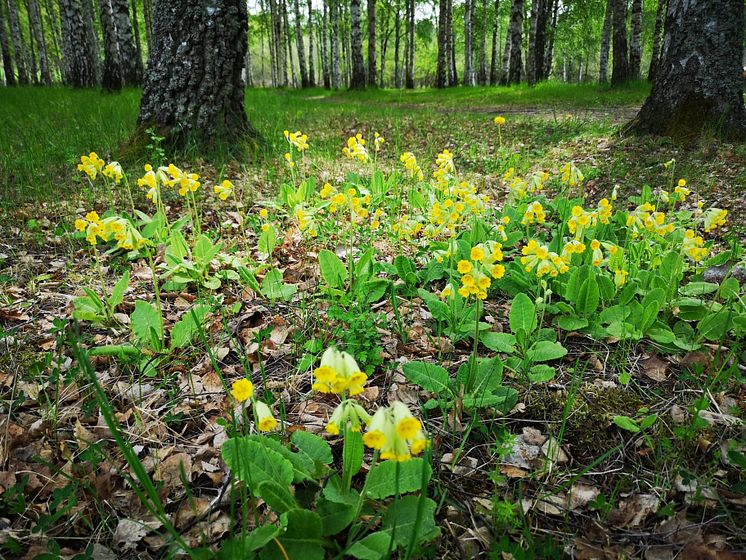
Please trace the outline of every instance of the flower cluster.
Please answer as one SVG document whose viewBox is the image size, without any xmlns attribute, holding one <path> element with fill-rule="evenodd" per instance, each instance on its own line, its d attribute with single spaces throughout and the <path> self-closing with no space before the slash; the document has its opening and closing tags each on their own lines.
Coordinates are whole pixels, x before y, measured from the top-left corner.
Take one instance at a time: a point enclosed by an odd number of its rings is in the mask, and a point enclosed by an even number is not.
<svg viewBox="0 0 746 560">
<path fill-rule="evenodd" d="M 704 259 L 708 253 L 708 248 L 703 247 L 704 241 L 702 237 L 697 235 L 694 230 L 690 229 L 685 232 L 682 244 L 682 252 L 693 261 L 697 263 Z"/>
<path fill-rule="evenodd" d="M 561 176 L 561 180 L 563 184 L 566 184 L 571 187 L 577 186 L 583 182 L 585 178 L 582 172 L 575 166 L 573 162 L 569 162 L 560 168 Z"/>
<path fill-rule="evenodd" d="M 526 225 L 535 223 L 540 224 L 545 224 L 546 215 L 543 207 L 541 203 L 536 200 L 528 205 L 521 222 L 522 225 Z"/>
<path fill-rule="evenodd" d="M 424 180 L 424 175 L 420 167 L 417 162 L 416 158 L 413 153 L 409 152 L 405 152 L 400 156 L 400 160 L 404 165 L 407 172 L 410 178 L 417 178 L 417 180 L 422 181 Z"/>
<path fill-rule="evenodd" d="M 360 432 L 362 425 L 369 425 L 371 417 L 359 403 L 352 399 L 346 399 L 337 406 L 331 416 L 325 428 L 326 432 L 335 435 L 340 435 L 340 428 L 347 426 L 354 432 Z"/>
<path fill-rule="evenodd" d="M 548 250 L 548 247 L 541 245 L 535 240 L 529 240 L 528 244 L 522 248 L 522 252 L 521 263 L 527 272 L 531 272 L 535 270 L 536 275 L 540 278 L 545 275 L 553 277 L 566 273 L 569 269 L 569 259 L 565 256 L 560 256 L 555 253 Z"/>
<path fill-rule="evenodd" d="M 413 416 L 407 406 L 399 401 L 395 401 L 390 406 L 379 408 L 370 420 L 369 428 L 363 436 L 363 440 L 366 446 L 379 451 L 382 460 L 406 461 L 417 455 L 421 454 L 428 446 L 429 442 L 424 433 L 421 422 Z"/>
<path fill-rule="evenodd" d="M 77 231 L 86 231 L 86 239 L 92 246 L 96 246 L 99 239 L 103 242 L 108 242 L 115 239 L 118 247 L 125 250 L 132 250 L 141 248 L 146 242 L 138 230 L 127 220 L 118 216 L 113 216 L 101 219 L 96 211 L 91 211 L 86 214 L 85 219 L 77 219 L 74 224 Z"/>
<path fill-rule="evenodd" d="M 300 152 L 302 152 L 309 148 L 308 140 L 308 136 L 300 131 L 292 132 L 285 130 L 284 135 L 285 139 L 289 142 L 290 146 L 295 148 Z"/>
<path fill-rule="evenodd" d="M 378 132 L 374 132 L 374 148 L 375 152 L 379 152 L 381 148 L 385 141 L 384 137 L 379 134 Z"/>
<path fill-rule="evenodd" d="M 470 260 L 462 260 L 457 263 L 457 271 L 462 275 L 461 280 L 462 285 L 457 292 L 464 298 L 474 295 L 479 299 L 484 300 L 487 296 L 487 290 L 492 284 L 491 278 L 498 279 L 504 277 L 505 269 L 501 262 L 504 258 L 501 244 L 494 241 L 489 241 L 475 246 L 470 249 Z"/>
<path fill-rule="evenodd" d="M 572 208 L 572 214 L 568 221 L 568 231 L 577 239 L 582 239 L 584 233 L 587 228 L 596 226 L 597 220 L 597 213 L 584 210 L 582 206 L 577 206 L 577 205 Z"/>
<path fill-rule="evenodd" d="M 103 169 L 106 164 L 95 152 L 91 152 L 88 156 L 84 155 L 80 158 L 81 162 L 77 166 L 78 171 L 84 172 L 91 180 L 95 180 L 97 176 Z"/>
<path fill-rule="evenodd" d="M 218 196 L 221 200 L 225 201 L 232 194 L 234 189 L 234 185 L 230 181 L 226 179 L 221 182 L 222 183 L 214 185 L 214 191 Z"/>
<path fill-rule="evenodd" d="M 199 177 L 196 173 L 192 173 L 184 172 L 173 164 L 169 164 L 164 171 L 169 175 L 163 179 L 163 183 L 170 187 L 177 188 L 179 196 L 186 196 L 188 192 L 196 192 L 201 185 Z"/>
<path fill-rule="evenodd" d="M 720 209 L 713 207 L 705 212 L 702 221 L 705 232 L 708 233 L 716 229 L 721 226 L 725 225 L 726 222 L 727 210 Z"/>
<path fill-rule="evenodd" d="M 349 137 L 347 141 L 347 145 L 342 149 L 343 153 L 350 159 L 356 159 L 362 162 L 366 162 L 369 161 L 369 155 L 366 147 L 365 146 L 366 142 L 361 133 L 359 133 L 354 136 Z"/>
<path fill-rule="evenodd" d="M 367 380 L 367 375 L 361 371 L 355 360 L 349 353 L 340 351 L 333 347 L 329 347 L 322 356 L 320 367 L 316 368 L 314 372 L 315 380 L 312 389 L 324 393 L 332 393 L 337 394 L 348 393 L 353 396 L 363 392 L 363 386 Z"/>
<path fill-rule="evenodd" d="M 267 404 L 255 398 L 253 383 L 249 380 L 245 378 L 236 381 L 232 384 L 231 393 L 233 397 L 237 402 L 242 403 L 251 400 L 258 429 L 263 432 L 273 431 L 277 426 L 278 422 L 274 417 L 271 410 Z"/>
<path fill-rule="evenodd" d="M 673 223 L 665 223 L 666 216 L 665 212 L 657 211 L 652 204 L 646 202 L 636 207 L 633 211 L 628 214 L 626 222 L 627 227 L 632 228 L 632 233 L 634 238 L 638 238 L 643 230 L 656 233 L 662 237 L 676 229 Z"/>
</svg>

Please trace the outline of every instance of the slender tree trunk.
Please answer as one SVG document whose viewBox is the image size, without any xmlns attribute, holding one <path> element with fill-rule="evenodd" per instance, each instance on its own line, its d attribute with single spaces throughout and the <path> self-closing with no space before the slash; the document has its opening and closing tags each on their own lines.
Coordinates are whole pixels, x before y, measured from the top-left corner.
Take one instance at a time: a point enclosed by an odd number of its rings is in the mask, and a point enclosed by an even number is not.
<svg viewBox="0 0 746 560">
<path fill-rule="evenodd" d="M 329 43 L 329 34 L 328 23 L 329 17 L 328 0 L 323 2 L 322 24 L 321 28 L 322 37 L 320 42 L 322 50 L 322 68 L 324 88 L 329 89 L 332 87 L 330 60 L 330 55 L 331 47 Z"/>
<path fill-rule="evenodd" d="M 639 80 L 641 72 L 641 46 L 642 24 L 642 18 L 643 0 L 632 0 L 631 13 L 630 57 L 629 55 L 630 67 L 630 77 L 634 80 Z"/>
<path fill-rule="evenodd" d="M 14 51 L 16 67 L 18 75 L 18 84 L 25 85 L 29 83 L 29 76 L 27 70 L 27 52 L 20 26 L 18 11 L 16 0 L 8 0 L 8 5 L 9 21 Z"/>
<path fill-rule="evenodd" d="M 692 140 L 708 128 L 727 139 L 742 140 L 746 137 L 746 110 L 744 106 L 742 64 L 744 29 L 744 0 L 670 0 L 668 4 L 661 62 L 651 93 L 628 130 L 643 134 L 648 133 L 669 136 L 682 141 Z"/>
<path fill-rule="evenodd" d="M 94 62 L 89 55 L 90 50 L 88 44 L 89 36 L 83 16 L 80 0 L 59 0 L 61 20 L 63 27 L 63 55 L 66 69 L 65 82 L 75 87 L 88 87 L 98 84 Z"/>
<path fill-rule="evenodd" d="M 377 84 L 377 73 L 376 64 L 377 60 L 376 49 L 376 37 L 377 27 L 376 8 L 377 0 L 367 0 L 367 17 L 368 45 L 367 54 L 368 58 L 367 77 L 367 82 L 369 86 L 375 87 Z"/>
<path fill-rule="evenodd" d="M 261 76 L 260 85 L 262 86 L 266 85 L 265 58 L 265 43 L 264 39 L 266 22 L 267 22 L 267 13 L 265 9 L 265 5 L 263 0 L 260 0 L 259 4 L 260 6 L 260 16 L 258 21 L 259 27 L 260 53 L 260 68 Z"/>
<path fill-rule="evenodd" d="M 498 35 L 499 27 L 499 0 L 495 0 L 494 11 L 492 21 L 492 36 L 491 53 L 490 76 L 489 81 L 491 85 L 496 85 L 498 82 L 498 49 L 499 33 Z"/>
<path fill-rule="evenodd" d="M 385 87 L 385 78 L 386 58 L 388 43 L 391 32 L 389 24 L 390 20 L 390 8 L 388 5 L 385 13 L 385 17 L 382 28 L 382 31 L 380 35 L 380 50 L 379 79 L 379 83 L 380 87 Z"/>
<path fill-rule="evenodd" d="M 550 0 L 540 0 L 540 9 L 538 10 L 534 49 L 535 53 L 535 65 L 536 81 L 546 80 L 545 67 L 547 36 L 547 25 L 551 9 L 551 4 Z"/>
<path fill-rule="evenodd" d="M 28 28 L 29 46 L 30 77 L 34 85 L 39 85 L 39 78 L 38 74 L 36 53 L 35 42 L 35 38 L 34 33 L 31 26 L 30 18 L 27 17 Z"/>
<path fill-rule="evenodd" d="M 129 11 L 129 4 L 127 0 L 110 0 L 114 24 L 116 32 L 116 41 L 120 54 L 122 73 L 122 79 L 124 84 L 130 86 L 139 85 L 142 81 L 142 60 L 138 58 L 132 31 L 131 21 Z"/>
<path fill-rule="evenodd" d="M 252 132 L 244 110 L 244 89 L 241 74 L 247 46 L 247 12 L 245 0 L 226 0 L 216 4 L 214 0 L 158 0 L 155 5 L 154 22 L 154 45 L 145 78 L 138 122 L 141 130 L 153 126 L 172 143 L 181 144 L 193 139 L 205 143 L 227 140 Z"/>
<path fill-rule="evenodd" d="M 487 0 L 482 0 L 481 11 L 479 19 L 478 31 L 479 35 L 479 52 L 477 76 L 477 83 L 482 86 L 487 85 L 488 78 L 487 71 L 487 31 L 488 29 Z M 471 0 L 474 2 L 477 0 Z"/>
<path fill-rule="evenodd" d="M 59 23 L 59 19 L 55 10 L 52 0 L 45 0 L 44 6 L 50 26 L 52 31 L 53 49 L 50 57 L 56 67 L 61 79 L 64 74 L 64 71 L 62 55 L 62 46 L 61 33 Z"/>
<path fill-rule="evenodd" d="M 140 33 L 139 23 L 137 9 L 137 0 L 132 0 L 131 2 L 132 18 L 133 30 L 136 54 L 136 63 L 139 75 L 144 76 L 143 54 Z"/>
<path fill-rule="evenodd" d="M 465 0 L 464 7 L 464 77 L 463 84 L 466 86 L 475 86 L 475 79 L 473 63 L 473 2 L 476 0 Z"/>
<path fill-rule="evenodd" d="M 608 65 L 612 24 L 612 17 L 614 6 L 613 7 L 614 0 L 606 0 L 606 4 L 601 39 L 601 46 L 599 66 L 599 83 L 604 84 L 608 83 Z"/>
<path fill-rule="evenodd" d="M 0 0 L 0 48 L 2 48 L 2 54 L 3 68 L 5 76 L 5 82 L 7 86 L 12 86 L 16 85 L 16 81 L 13 62 L 13 57 L 10 49 L 10 45 L 8 37 L 8 31 L 6 27 L 5 11 L 7 4 L 2 0 Z"/>
<path fill-rule="evenodd" d="M 329 6 L 331 34 L 331 60 L 332 70 L 331 74 L 332 82 L 332 86 L 335 90 L 340 88 L 341 75 L 340 68 L 340 45 L 339 41 L 340 33 L 339 26 L 340 28 L 338 9 L 337 5 L 339 0 L 330 0 Z"/>
<path fill-rule="evenodd" d="M 287 43 L 285 39 L 285 31 L 283 12 L 283 4 L 282 0 L 275 0 L 276 15 L 275 19 L 276 33 L 276 52 L 278 64 L 278 70 L 279 86 L 284 87 L 291 85 L 288 78 L 288 61 Z"/>
<path fill-rule="evenodd" d="M 499 82 L 499 84 L 504 86 L 509 84 L 509 70 L 511 47 L 512 43 L 511 38 L 511 30 L 512 22 L 509 21 L 508 29 L 506 34 L 504 46 L 501 63 Z"/>
<path fill-rule="evenodd" d="M 528 48 L 526 60 L 526 75 L 527 83 L 531 86 L 535 85 L 537 80 L 536 65 L 536 37 L 538 22 L 538 14 L 542 9 L 541 4 L 541 0 L 532 0 L 530 20 L 529 21 L 529 31 Z"/>
<path fill-rule="evenodd" d="M 513 0 L 511 14 L 509 34 L 510 34 L 510 58 L 508 76 L 508 83 L 520 83 L 521 79 L 522 61 L 522 40 L 523 22 L 524 0 Z"/>
<path fill-rule="evenodd" d="M 448 43 L 449 69 L 449 86 L 457 86 L 458 82 L 457 61 L 456 54 L 455 35 L 453 23 L 453 0 L 448 0 L 448 14 L 447 31 L 446 31 Z"/>
<path fill-rule="evenodd" d="M 246 87 L 253 87 L 254 85 L 252 66 L 251 47 L 251 23 L 250 16 L 247 11 L 247 42 L 244 69 L 244 83 Z"/>
<path fill-rule="evenodd" d="M 97 83 L 101 82 L 102 68 L 101 45 L 96 26 L 98 19 L 95 11 L 93 7 L 93 0 L 82 0 L 82 7 L 83 19 L 88 39 L 86 44 L 88 48 L 88 54 L 93 64 Z"/>
<path fill-rule="evenodd" d="M 41 13 L 38 0 L 28 0 L 27 3 L 30 26 L 33 32 L 35 42 L 36 40 L 39 63 L 39 68 L 42 82 L 46 85 L 51 85 L 52 81 L 47 53 L 47 49 L 43 29 Z"/>
<path fill-rule="evenodd" d="M 651 59 L 647 77 L 648 81 L 653 82 L 655 78 L 660 59 L 660 51 L 665 9 L 667 4 L 667 0 L 658 0 L 656 15 L 655 25 L 653 33 Z"/>
<path fill-rule="evenodd" d="M 351 33 L 350 36 L 351 42 L 352 64 L 352 72 L 350 84 L 350 88 L 355 89 L 364 89 L 366 84 L 366 76 L 365 65 L 363 56 L 362 35 L 361 8 L 361 0 L 350 0 Z"/>
<path fill-rule="evenodd" d="M 395 61 L 395 88 L 402 88 L 402 74 L 400 60 L 401 27 L 400 8 L 400 0 L 396 0 L 395 36 L 395 51 L 394 55 Z"/>
<path fill-rule="evenodd" d="M 151 0 L 143 0 L 143 11 L 145 26 L 146 38 L 146 42 L 148 50 L 148 56 L 152 51 L 152 7 Z"/>
<path fill-rule="evenodd" d="M 122 89 L 122 82 L 123 82 L 120 51 L 117 39 L 117 34 L 112 11 L 111 0 L 99 0 L 100 15 L 103 35 L 104 51 L 104 60 L 101 84 L 104 89 L 110 92 L 119 91 Z"/>
<path fill-rule="evenodd" d="M 415 0 L 409 0 L 409 18 L 407 30 L 408 35 L 407 64 L 407 73 L 405 83 L 405 87 L 408 89 L 414 89 L 415 45 Z"/>
<path fill-rule="evenodd" d="M 628 83 L 630 78 L 630 70 L 628 57 L 627 38 L 627 7 L 626 0 L 613 0 L 614 9 L 612 14 L 613 38 L 613 66 L 611 84 L 614 86 L 622 85 Z"/>
<path fill-rule="evenodd" d="M 291 81 L 292 87 L 297 88 L 299 84 L 296 70 L 295 59 L 292 46 L 292 32 L 289 24 L 288 7 L 286 0 L 282 0 L 282 10 L 284 22 L 284 31 L 285 41 L 287 45 L 288 61 L 291 72 Z"/>
<path fill-rule="evenodd" d="M 446 64 L 447 56 L 447 42 L 446 38 L 447 16 L 447 0 L 439 0 L 438 31 L 438 51 L 436 73 L 436 88 L 444 88 L 447 84 L 447 68 Z"/>
<path fill-rule="evenodd" d="M 308 75 L 305 57 L 305 48 L 303 40 L 303 35 L 301 13 L 299 0 L 294 0 L 294 4 L 296 24 L 296 42 L 298 54 L 298 59 L 301 83 L 301 87 L 305 88 L 309 87 Z"/>
<path fill-rule="evenodd" d="M 309 52 L 308 59 L 308 85 L 311 87 L 315 87 L 316 83 L 314 57 L 315 53 L 314 48 L 314 40 L 313 17 L 312 4 L 311 0 L 307 0 L 308 20 L 309 47 L 308 52 Z"/>
<path fill-rule="evenodd" d="M 547 43 L 543 75 L 546 80 L 551 76 L 553 65 L 554 49 L 558 14 L 559 0 L 554 0 L 551 7 L 547 8 L 552 10 L 552 20 L 551 25 L 548 29 L 547 34 Z"/>
</svg>

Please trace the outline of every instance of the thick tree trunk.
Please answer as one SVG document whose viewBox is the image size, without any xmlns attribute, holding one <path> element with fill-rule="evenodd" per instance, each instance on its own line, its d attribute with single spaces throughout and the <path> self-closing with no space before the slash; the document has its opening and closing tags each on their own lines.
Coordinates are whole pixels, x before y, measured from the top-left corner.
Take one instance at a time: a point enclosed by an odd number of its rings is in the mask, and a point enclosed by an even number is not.
<svg viewBox="0 0 746 560">
<path fill-rule="evenodd" d="M 18 75 L 18 83 L 24 85 L 29 83 L 29 78 L 27 68 L 27 52 L 21 31 L 18 12 L 18 8 L 16 0 L 8 0 L 8 7 L 9 21 L 14 51 L 16 67 Z"/>
<path fill-rule="evenodd" d="M 509 21 L 508 29 L 506 34 L 500 69 L 499 82 L 500 85 L 508 85 L 508 79 L 510 59 L 511 41 L 511 35 L 510 30 L 511 24 Z"/>
<path fill-rule="evenodd" d="M 247 46 L 247 10 L 245 0 L 157 0 L 154 13 L 154 48 L 150 58 L 145 78 L 138 122 L 141 130 L 153 126 L 173 144 L 182 144 L 192 139 L 205 143 L 229 139 L 252 132 L 244 108 L 244 91 L 241 73 Z"/>
<path fill-rule="evenodd" d="M 498 32 L 499 28 L 499 0 L 495 0 L 494 11 L 492 21 L 492 45 L 491 54 L 490 77 L 489 81 L 491 85 L 496 85 L 498 81 L 498 46 L 499 36 Z"/>
<path fill-rule="evenodd" d="M 447 84 L 447 67 L 446 63 L 447 57 L 447 48 L 448 46 L 446 37 L 447 19 L 447 0 L 439 0 L 438 33 L 438 52 L 436 72 L 436 88 L 444 88 Z"/>
<path fill-rule="evenodd" d="M 622 85 L 628 83 L 630 78 L 630 70 L 628 57 L 627 38 L 627 7 L 626 0 L 613 0 L 612 24 L 613 28 L 613 66 L 611 82 L 612 86 Z"/>
<path fill-rule="evenodd" d="M 415 0 L 409 0 L 408 2 L 409 10 L 408 8 L 409 19 L 408 17 L 407 34 L 408 38 L 407 43 L 407 59 L 405 85 L 406 89 L 413 89 L 414 87 L 415 46 Z"/>
<path fill-rule="evenodd" d="M 298 55 L 298 60 L 300 72 L 301 86 L 303 88 L 309 87 L 308 75 L 305 57 L 305 48 L 303 40 L 302 21 L 299 0 L 294 0 L 294 4 L 296 33 L 296 43 Z"/>
<path fill-rule="evenodd" d="M 606 0 L 606 4 L 601 39 L 601 45 L 599 65 L 599 83 L 604 84 L 608 83 L 608 65 L 612 24 L 613 4 L 614 0 Z"/>
<path fill-rule="evenodd" d="M 120 52 L 118 46 L 116 29 L 112 12 L 111 0 L 99 0 L 100 15 L 103 35 L 104 51 L 104 60 L 101 84 L 104 89 L 110 92 L 120 91 L 122 87 L 122 74 Z"/>
<path fill-rule="evenodd" d="M 513 0 L 511 14 L 509 34 L 510 38 L 510 58 L 508 74 L 508 84 L 515 83 L 520 83 L 521 79 L 522 63 L 522 41 L 524 0 Z"/>
<path fill-rule="evenodd" d="M 38 0 L 28 0 L 27 4 L 29 21 L 33 32 L 35 42 L 36 40 L 39 63 L 39 69 L 42 83 L 46 85 L 51 85 L 52 81 L 47 53 L 47 49 L 43 29 L 41 13 Z"/>
<path fill-rule="evenodd" d="M 545 68 L 547 33 L 547 25 L 551 10 L 551 4 L 550 0 L 539 0 L 540 8 L 537 14 L 537 22 L 534 42 L 535 60 L 535 66 L 536 80 L 541 81 L 546 79 Z"/>
<path fill-rule="evenodd" d="M 138 58 L 132 31 L 128 1 L 126 0 L 110 0 L 114 24 L 116 31 L 117 44 L 121 58 L 122 78 L 124 84 L 130 86 L 139 85 L 142 80 L 142 60 Z"/>
<path fill-rule="evenodd" d="M 59 0 L 60 12 L 63 29 L 63 57 L 65 61 L 64 65 L 66 70 L 65 82 L 75 87 L 87 87 L 97 85 L 96 71 L 93 60 L 89 57 L 90 50 L 88 44 L 89 37 L 83 16 L 80 0 Z"/>
<path fill-rule="evenodd" d="M 363 56 L 362 37 L 361 6 L 361 0 L 350 0 L 350 6 L 351 30 L 350 35 L 351 43 L 352 65 L 352 71 L 350 84 L 350 88 L 355 89 L 364 89 L 366 84 L 366 78 L 365 65 Z"/>
<path fill-rule="evenodd" d="M 368 37 L 368 57 L 367 80 L 368 85 L 375 87 L 377 83 L 376 54 L 376 28 L 377 24 L 376 19 L 376 8 L 377 0 L 367 0 L 367 15 Z"/>
<path fill-rule="evenodd" d="M 463 84 L 466 86 L 475 86 L 475 76 L 473 64 L 473 6 L 474 0 L 465 0 L 464 9 L 464 73 Z"/>
<path fill-rule="evenodd" d="M 665 9 L 668 0 L 658 0 L 656 15 L 655 25 L 653 33 L 651 59 L 647 78 L 650 83 L 654 81 L 660 61 L 660 52 Z"/>
<path fill-rule="evenodd" d="M 13 65 L 13 59 L 10 47 L 6 25 L 5 14 L 5 4 L 3 0 L 0 0 L 0 47 L 2 50 L 2 59 L 6 85 L 13 86 L 16 84 L 16 80 Z"/>
<path fill-rule="evenodd" d="M 332 80 L 332 86 L 335 90 L 340 88 L 340 48 L 339 39 L 340 35 L 339 28 L 339 16 L 337 8 L 338 0 L 330 0 L 329 10 L 330 14 L 331 51 L 330 55 L 331 59 L 332 70 L 331 74 Z"/>
<path fill-rule="evenodd" d="M 308 33 L 309 37 L 308 62 L 308 85 L 311 87 L 315 87 L 316 83 L 314 58 L 315 54 L 314 49 L 314 34 L 313 21 L 312 0 L 307 0 L 308 20 Z"/>
<path fill-rule="evenodd" d="M 650 95 L 628 129 L 637 133 L 649 133 L 663 135 L 686 141 L 695 138 L 707 128 L 726 138 L 741 140 L 746 138 L 746 111 L 744 107 L 742 63 L 744 28 L 744 4 L 742 0 L 670 0 L 668 5 L 661 63 Z"/>
<path fill-rule="evenodd" d="M 631 15 L 630 55 L 630 75 L 631 79 L 636 80 L 640 79 L 641 63 L 641 52 L 642 18 L 643 0 L 632 0 Z"/>
</svg>

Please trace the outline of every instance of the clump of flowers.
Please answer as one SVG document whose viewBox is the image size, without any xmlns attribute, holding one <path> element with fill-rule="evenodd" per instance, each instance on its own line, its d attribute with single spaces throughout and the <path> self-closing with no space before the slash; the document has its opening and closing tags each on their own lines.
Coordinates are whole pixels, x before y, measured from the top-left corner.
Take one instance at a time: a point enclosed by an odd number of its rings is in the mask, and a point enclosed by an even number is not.
<svg viewBox="0 0 746 560">
<path fill-rule="evenodd" d="M 727 210 L 719 209 L 714 207 L 709 209 L 705 212 L 702 220 L 704 229 L 706 233 L 713 231 L 719 227 L 725 225 L 726 222 Z"/>
<path fill-rule="evenodd" d="M 458 292 L 462 297 L 466 298 L 473 295 L 482 300 L 486 299 L 488 289 L 492 283 L 492 279 L 498 279 L 504 277 L 505 269 L 501 262 L 504 258 L 501 244 L 493 240 L 471 247 L 469 260 L 462 260 L 457 263 L 457 270 L 461 275 L 461 285 Z"/>
<path fill-rule="evenodd" d="M 663 236 L 673 231 L 675 227 L 673 223 L 665 224 L 666 213 L 656 210 L 652 204 L 646 202 L 636 208 L 628 214 L 626 223 L 627 227 L 631 227 L 634 239 L 638 237 L 643 229 L 657 234 Z"/>
<path fill-rule="evenodd" d="M 214 186 L 214 191 L 218 196 L 221 200 L 225 201 L 232 194 L 234 189 L 234 185 L 229 180 L 225 179 L 221 183 Z"/>
<path fill-rule="evenodd" d="M 378 133 L 379 132 L 374 132 L 374 148 L 375 152 L 379 152 L 382 146 L 385 142 L 385 138 Z"/>
<path fill-rule="evenodd" d="M 571 187 L 577 186 L 583 182 L 585 177 L 578 167 L 577 168 L 573 162 L 569 162 L 560 168 L 561 174 L 561 180 L 563 184 L 566 184 Z"/>
<path fill-rule="evenodd" d="M 354 136 L 348 137 L 347 144 L 342 151 L 349 159 L 356 159 L 362 162 L 369 162 L 369 156 L 368 151 L 365 146 L 366 142 L 362 135 L 359 133 Z"/>
<path fill-rule="evenodd" d="M 685 232 L 682 244 L 682 252 L 693 261 L 697 263 L 704 259 L 708 253 L 708 248 L 703 247 L 704 241 L 702 237 L 696 234 L 694 230 L 690 229 Z"/>
<path fill-rule="evenodd" d="M 367 375 L 361 371 L 353 356 L 346 352 L 340 351 L 333 347 L 329 347 L 322 356 L 320 367 L 315 369 L 314 374 L 315 380 L 312 389 L 324 393 L 340 394 L 347 393 L 353 396 L 363 392 L 363 386 L 367 380 Z"/>
<path fill-rule="evenodd" d="M 366 446 L 378 451 L 382 460 L 406 461 L 417 455 L 421 454 L 428 446 L 429 442 L 424 433 L 421 422 L 414 417 L 406 405 L 399 401 L 394 401 L 390 406 L 379 408 L 370 420 L 369 428 L 363 436 L 363 440 Z"/>
<path fill-rule="evenodd" d="M 404 165 L 407 172 L 410 178 L 416 178 L 420 181 L 424 181 L 424 175 L 420 167 L 417 162 L 416 158 L 413 153 L 409 152 L 405 152 L 400 156 L 400 160 Z"/>
<path fill-rule="evenodd" d="M 568 228 L 570 233 L 577 239 L 581 239 L 586 229 L 595 226 L 597 221 L 597 216 L 596 212 L 589 212 L 584 210 L 582 206 L 574 206 L 572 209 L 572 214 L 568 221 Z"/>
<path fill-rule="evenodd" d="M 106 164 L 106 162 L 100 158 L 95 152 L 90 152 L 90 154 L 81 156 L 81 162 L 77 166 L 78 171 L 84 172 L 92 181 L 96 179 L 97 175 L 101 172 Z"/>
<path fill-rule="evenodd" d="M 535 240 L 529 240 L 528 244 L 522 248 L 521 264 L 528 273 L 534 271 L 539 278 L 546 275 L 553 277 L 566 273 L 569 269 L 569 259 L 565 256 L 560 256 L 553 252 L 549 251 L 548 247 L 541 245 Z"/>
<path fill-rule="evenodd" d="M 300 131 L 292 132 L 285 130 L 284 135 L 285 139 L 289 142 L 290 146 L 295 148 L 300 152 L 302 152 L 309 148 L 308 140 L 308 136 Z"/>
<path fill-rule="evenodd" d="M 333 435 L 339 435 L 341 429 L 347 426 L 354 432 L 360 432 L 363 425 L 369 425 L 371 417 L 359 403 L 352 399 L 346 399 L 339 404 L 333 412 L 324 430 Z"/>
<path fill-rule="evenodd" d="M 537 201 L 533 201 L 528 206 L 521 222 L 522 225 L 527 225 L 536 223 L 541 224 L 545 223 L 546 215 L 543 207 L 541 203 Z"/>
<path fill-rule="evenodd" d="M 178 189 L 178 194 L 181 196 L 186 196 L 188 192 L 195 193 L 201 185 L 198 174 L 185 172 L 173 164 L 169 164 L 165 171 L 169 175 L 163 180 L 164 184 Z"/>
<path fill-rule="evenodd" d="M 85 231 L 87 240 L 91 246 L 96 246 L 100 240 L 105 243 L 115 239 L 117 247 L 126 250 L 134 250 L 140 248 L 147 243 L 138 230 L 127 219 L 117 216 L 112 216 L 101 219 L 97 212 L 91 211 L 86 214 L 85 219 L 76 219 L 74 225 L 77 231 Z"/>
</svg>

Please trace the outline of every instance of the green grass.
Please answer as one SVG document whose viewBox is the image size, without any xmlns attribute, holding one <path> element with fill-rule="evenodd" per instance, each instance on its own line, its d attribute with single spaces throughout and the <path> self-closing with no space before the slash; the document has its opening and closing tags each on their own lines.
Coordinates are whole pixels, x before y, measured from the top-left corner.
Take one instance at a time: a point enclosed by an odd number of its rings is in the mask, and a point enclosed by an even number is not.
<svg viewBox="0 0 746 560">
<path fill-rule="evenodd" d="M 639 105 L 649 90 L 647 84 L 641 83 L 620 91 L 591 85 L 572 85 L 550 82 L 531 88 L 524 86 L 511 87 L 398 90 L 345 91 L 252 89 L 246 91 L 246 106 L 250 120 L 266 141 L 265 155 L 275 156 L 278 150 L 284 150 L 282 131 L 287 128 L 300 128 L 311 135 L 316 156 L 335 157 L 346 137 L 356 132 L 371 133 L 374 128 L 386 133 L 389 144 L 398 150 L 414 149 L 406 140 L 416 132 L 420 145 L 425 132 L 433 145 L 418 153 L 418 157 L 428 157 L 449 143 L 469 145 L 469 152 L 475 149 L 471 125 L 489 124 L 483 113 L 492 109 L 522 110 L 540 107 L 554 110 Z M 0 201 L 11 203 L 19 199 L 56 197 L 63 186 L 69 186 L 79 155 L 93 151 L 111 159 L 121 158 L 120 149 L 135 129 L 140 90 L 126 90 L 117 94 L 107 94 L 97 90 L 73 90 L 61 87 L 49 88 L 0 88 L 0 125 L 5 132 L 0 138 Z M 132 170 L 143 162 L 124 160 L 121 164 Z M 555 133 L 541 137 L 551 142 L 559 140 Z M 186 159 L 195 159 L 190 153 Z"/>
</svg>

